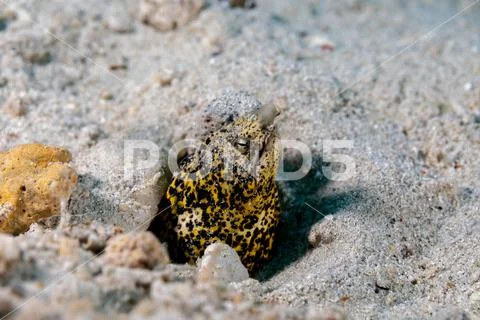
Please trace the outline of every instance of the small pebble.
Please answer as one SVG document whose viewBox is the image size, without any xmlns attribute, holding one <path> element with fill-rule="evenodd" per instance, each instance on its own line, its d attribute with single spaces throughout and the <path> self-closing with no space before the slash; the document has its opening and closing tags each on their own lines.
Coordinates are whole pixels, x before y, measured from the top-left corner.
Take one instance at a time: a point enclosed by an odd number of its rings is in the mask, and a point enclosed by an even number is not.
<svg viewBox="0 0 480 320">
<path fill-rule="evenodd" d="M 160 243 L 156 237 L 151 232 L 132 232 L 127 234 L 122 234 L 114 237 L 108 241 L 104 256 L 107 263 L 117 266 L 120 266 L 132 268 L 139 268 L 152 269 L 158 265 L 166 264 L 170 262 L 167 250 L 164 245 Z"/>
<path fill-rule="evenodd" d="M 377 289 L 382 290 L 390 290 L 393 286 L 395 282 L 395 279 L 397 275 L 397 272 L 394 267 L 390 266 L 388 267 L 379 267 L 376 272 L 376 276 L 375 285 Z"/>
<path fill-rule="evenodd" d="M 309 45 L 314 48 L 319 48 L 323 51 L 334 51 L 335 49 L 335 44 L 329 39 L 323 36 L 319 35 L 312 35 L 308 40 Z"/>
<path fill-rule="evenodd" d="M 96 253 L 100 252 L 104 249 L 106 245 L 106 241 L 104 237 L 99 236 L 98 234 L 92 233 L 90 234 L 89 234 L 86 242 L 84 246 L 85 249 Z"/>
<path fill-rule="evenodd" d="M 166 69 L 165 68 L 154 74 L 153 79 L 154 83 L 161 87 L 166 87 L 171 85 L 174 78 L 175 78 L 175 74 L 174 70 Z"/>
<path fill-rule="evenodd" d="M 109 91 L 105 89 L 100 92 L 100 98 L 103 100 L 112 100 L 114 98 L 113 94 Z"/>
<path fill-rule="evenodd" d="M 4 110 L 9 114 L 14 117 L 22 117 L 26 115 L 28 111 L 28 104 L 29 102 L 27 98 L 23 95 L 16 94 L 12 94 L 5 102 L 3 106 L 3 110 Z"/>
<path fill-rule="evenodd" d="M 104 23 L 107 28 L 117 33 L 129 33 L 135 30 L 133 21 L 132 17 L 128 14 L 127 10 L 121 6 L 115 5 L 111 5 L 108 10 L 106 14 Z"/>
<path fill-rule="evenodd" d="M 473 293 L 470 296 L 470 301 L 473 303 L 480 303 L 480 291 L 477 291 Z"/>
<path fill-rule="evenodd" d="M 222 281 L 226 283 L 239 282 L 249 279 L 249 275 L 247 270 L 241 262 L 240 258 L 234 249 L 227 245 L 222 243 L 214 243 L 206 248 L 204 255 L 198 263 L 197 274 L 197 278 L 199 281 L 206 282 L 214 280 Z"/>
<path fill-rule="evenodd" d="M 337 235 L 337 229 L 336 224 L 331 215 L 325 217 L 323 221 L 313 226 L 310 231 L 308 236 L 308 240 L 310 247 L 315 248 L 323 244 L 324 245 L 333 242 Z"/>
<path fill-rule="evenodd" d="M 139 7 L 139 19 L 145 24 L 150 25 L 160 31 L 169 31 L 185 25 L 196 17 L 204 6 L 204 0 L 141 0 Z"/>
</svg>

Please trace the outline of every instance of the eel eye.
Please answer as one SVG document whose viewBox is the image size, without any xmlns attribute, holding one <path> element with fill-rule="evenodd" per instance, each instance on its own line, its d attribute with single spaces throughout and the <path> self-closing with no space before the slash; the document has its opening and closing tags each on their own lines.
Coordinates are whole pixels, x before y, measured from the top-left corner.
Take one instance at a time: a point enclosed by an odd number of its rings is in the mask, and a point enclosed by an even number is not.
<svg viewBox="0 0 480 320">
<path fill-rule="evenodd" d="M 248 140 L 244 138 L 239 138 L 236 142 L 236 148 L 243 154 L 244 154 L 248 153 L 249 149 L 249 140 Z"/>
</svg>

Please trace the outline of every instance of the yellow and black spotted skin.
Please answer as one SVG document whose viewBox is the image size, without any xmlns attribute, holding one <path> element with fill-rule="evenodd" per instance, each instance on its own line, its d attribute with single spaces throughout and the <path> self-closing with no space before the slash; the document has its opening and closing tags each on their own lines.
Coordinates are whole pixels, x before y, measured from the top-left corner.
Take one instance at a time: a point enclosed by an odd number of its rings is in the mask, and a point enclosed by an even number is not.
<svg viewBox="0 0 480 320">
<path fill-rule="evenodd" d="M 249 271 L 254 273 L 271 258 L 271 253 L 280 213 L 278 193 L 275 178 L 279 160 L 276 132 L 273 126 L 264 127 L 255 115 L 225 123 L 217 130 L 208 134 L 204 140 L 204 147 L 184 159 L 180 165 L 182 172 L 176 172 L 168 189 L 159 206 L 159 214 L 151 224 L 150 229 L 162 242 L 167 242 L 172 260 L 181 263 L 195 263 L 203 254 L 208 245 L 217 242 L 223 242 L 234 248 Z M 204 170 L 199 170 L 204 165 Z"/>
</svg>

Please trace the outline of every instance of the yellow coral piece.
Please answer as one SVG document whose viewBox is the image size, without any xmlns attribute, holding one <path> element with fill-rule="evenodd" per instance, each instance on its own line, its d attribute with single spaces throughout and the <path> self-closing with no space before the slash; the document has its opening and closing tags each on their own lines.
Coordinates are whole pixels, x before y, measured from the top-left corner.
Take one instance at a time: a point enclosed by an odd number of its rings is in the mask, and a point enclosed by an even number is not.
<svg viewBox="0 0 480 320">
<path fill-rule="evenodd" d="M 18 234 L 27 230 L 31 224 L 45 218 L 60 215 L 62 201 L 67 201 L 77 181 L 77 176 L 75 172 L 68 164 L 71 160 L 71 155 L 69 151 L 61 148 L 48 146 L 40 144 L 27 144 L 18 146 L 6 152 L 0 152 L 0 232 Z"/>
</svg>

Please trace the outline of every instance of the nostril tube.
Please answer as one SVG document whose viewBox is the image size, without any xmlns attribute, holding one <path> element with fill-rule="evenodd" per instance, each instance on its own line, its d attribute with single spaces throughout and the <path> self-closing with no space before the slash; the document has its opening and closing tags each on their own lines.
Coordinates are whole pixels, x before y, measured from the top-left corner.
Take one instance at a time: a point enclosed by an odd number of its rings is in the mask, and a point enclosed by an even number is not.
<svg viewBox="0 0 480 320">
<path fill-rule="evenodd" d="M 276 117 L 280 114 L 279 108 L 274 103 L 270 103 L 266 105 L 261 109 L 260 110 L 257 115 L 259 121 L 262 125 L 263 128 L 270 126 L 273 122 Z"/>
</svg>

